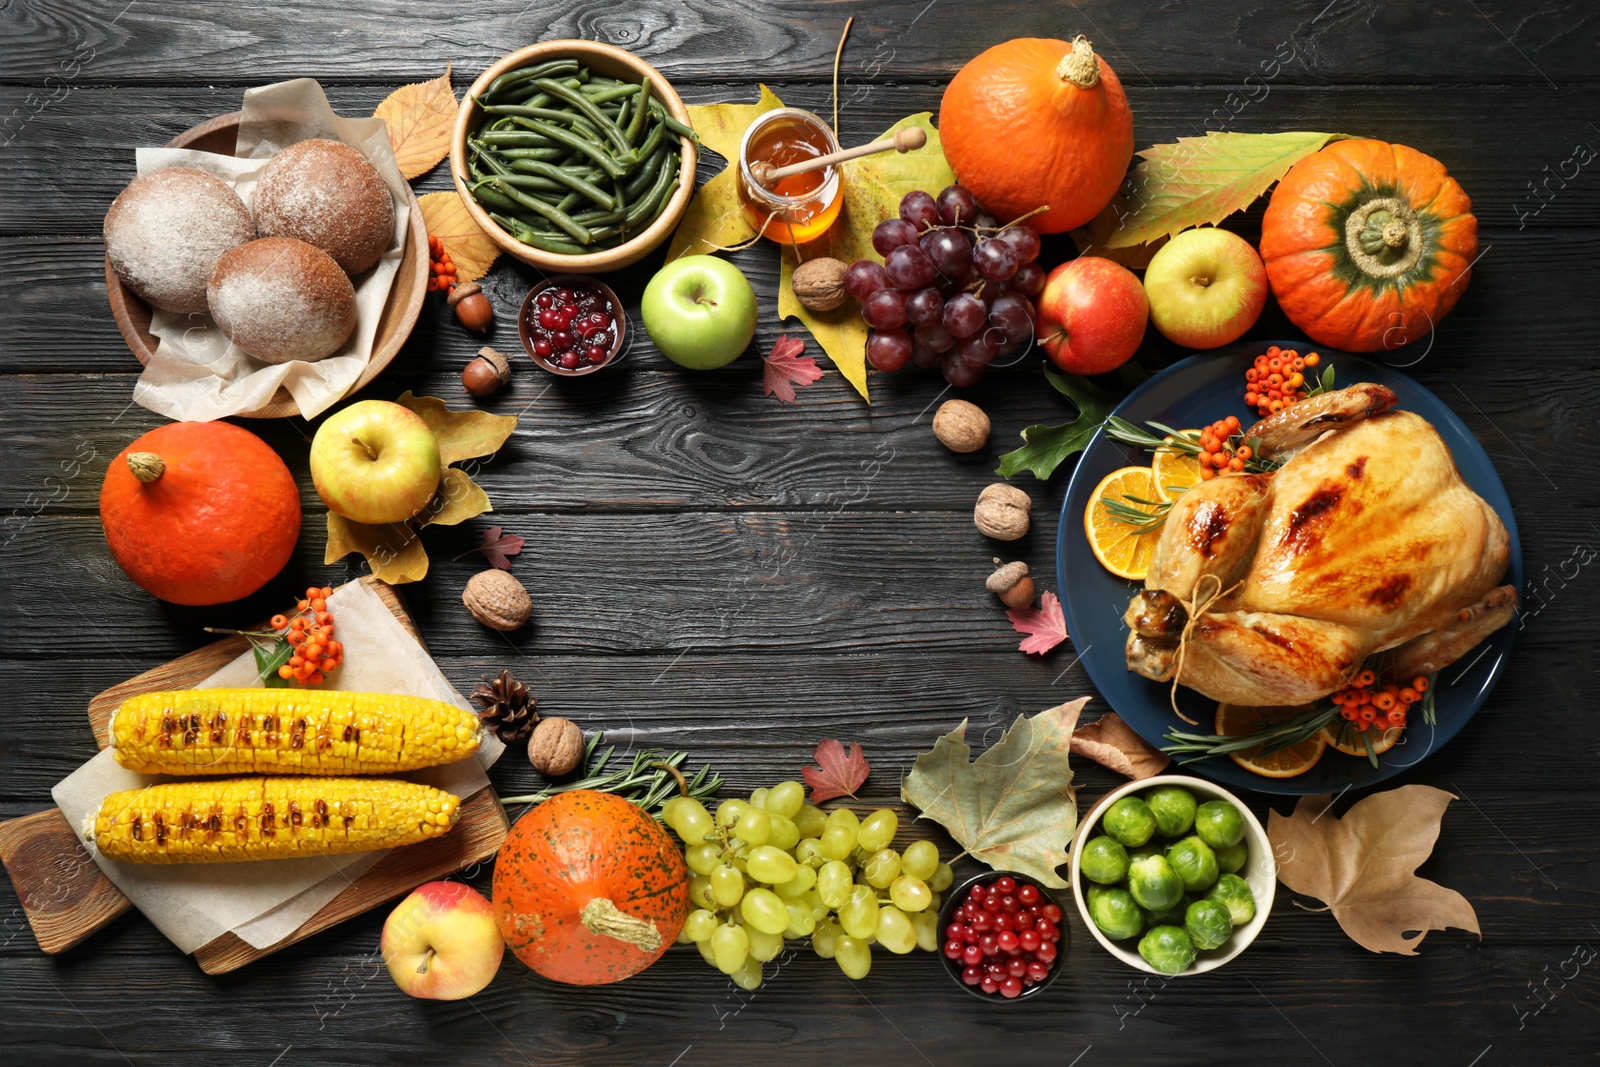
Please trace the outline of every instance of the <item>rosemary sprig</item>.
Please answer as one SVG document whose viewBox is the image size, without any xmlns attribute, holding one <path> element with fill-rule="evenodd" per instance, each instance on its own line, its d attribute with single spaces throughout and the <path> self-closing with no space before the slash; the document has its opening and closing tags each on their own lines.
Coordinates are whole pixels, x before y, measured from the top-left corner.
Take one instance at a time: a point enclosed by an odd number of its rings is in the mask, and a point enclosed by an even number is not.
<svg viewBox="0 0 1600 1067">
<path fill-rule="evenodd" d="M 1172 743 L 1161 748 L 1162 752 L 1174 757 L 1187 756 L 1177 760 L 1182 764 L 1260 747 L 1260 754 L 1267 755 L 1307 740 L 1340 717 L 1337 708 L 1330 706 L 1311 709 L 1247 734 L 1229 735 L 1184 733 L 1175 729 L 1164 735 Z"/>
<path fill-rule="evenodd" d="M 1198 455 L 1201 450 L 1198 434 L 1177 430 L 1156 421 L 1147 421 L 1146 425 L 1160 432 L 1163 436 L 1159 437 L 1131 422 L 1116 416 L 1109 416 L 1105 424 L 1107 435 L 1115 440 L 1153 452 L 1177 454 Z M 1251 455 L 1245 462 L 1245 471 L 1255 473 L 1267 473 L 1277 470 L 1282 464 L 1260 456 L 1260 439 L 1235 435 L 1229 451 L 1235 451 L 1242 445 L 1251 447 Z"/>
<path fill-rule="evenodd" d="M 568 791 L 584 789 L 617 794 L 638 805 L 660 821 L 660 808 L 667 799 L 679 794 L 679 768 L 688 755 L 682 751 L 668 753 L 654 748 L 638 751 L 627 768 L 607 771 L 607 765 L 615 754 L 616 746 L 610 745 L 595 759 L 594 754 L 604 735 L 604 731 L 596 731 L 586 745 L 583 759 L 584 773 L 579 779 L 548 786 L 535 794 L 501 798 L 504 804 L 520 803 L 537 804 Z M 690 797 L 703 801 L 714 794 L 723 782 L 722 776 L 703 766 L 687 783 Z"/>
<path fill-rule="evenodd" d="M 1118 522 L 1134 527 L 1142 531 L 1162 526 L 1172 506 L 1172 501 L 1153 501 L 1129 494 L 1118 500 L 1103 496 L 1100 501 L 1108 514 Z"/>
</svg>

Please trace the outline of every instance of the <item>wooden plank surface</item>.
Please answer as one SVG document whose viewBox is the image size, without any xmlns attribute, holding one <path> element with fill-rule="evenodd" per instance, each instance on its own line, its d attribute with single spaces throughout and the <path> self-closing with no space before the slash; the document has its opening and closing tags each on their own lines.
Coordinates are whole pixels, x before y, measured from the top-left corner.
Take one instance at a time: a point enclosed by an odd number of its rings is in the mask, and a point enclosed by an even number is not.
<svg viewBox="0 0 1600 1067">
<path fill-rule="evenodd" d="M 49 787 L 95 750 L 81 711 L 93 692 L 206 643 L 201 626 L 248 624 L 308 584 L 359 573 L 352 564 L 323 568 L 321 512 L 304 474 L 309 426 L 297 419 L 257 428 L 300 476 L 307 519 L 297 557 L 257 598 L 213 612 L 162 606 L 130 585 L 107 556 L 95 516 L 99 480 L 110 455 L 161 419 L 127 403 L 136 371 L 105 306 L 98 232 L 105 207 L 132 172 L 132 151 L 237 105 L 243 87 L 298 75 L 322 79 L 336 108 L 363 115 L 398 83 L 432 77 L 453 60 L 457 85 L 526 40 L 572 34 L 636 48 L 695 102 L 750 98 L 764 80 L 787 102 L 826 111 L 833 51 L 844 17 L 857 16 L 841 69 L 843 140 L 865 140 L 909 112 L 938 109 L 943 82 L 979 49 L 1012 36 L 1089 34 L 1128 87 L 1139 147 L 1204 130 L 1334 130 L 1403 142 L 1440 157 L 1473 197 L 1484 249 L 1469 289 L 1411 373 L 1448 402 L 1478 436 L 1507 484 L 1521 531 L 1531 593 L 1505 680 L 1461 736 L 1405 777 L 1457 793 L 1424 876 L 1461 891 L 1476 905 L 1484 937 L 1435 931 L 1413 959 L 1369 954 L 1285 890 L 1259 942 L 1230 966 L 1203 979 L 1142 983 L 1096 947 L 1073 913 L 1066 971 L 1045 998 L 1000 1009 L 955 990 L 931 957 L 877 958 L 870 978 L 852 984 L 829 962 L 798 954 L 750 996 L 679 947 L 639 979 L 582 992 L 548 984 L 514 962 L 470 1002 L 413 1002 L 394 989 L 377 953 L 382 907 L 225 977 L 203 976 L 145 923 L 122 920 L 57 958 L 40 954 L 9 886 L 0 885 L 0 984 L 6 1061 L 27 1064 L 527 1064 L 972 1063 L 995 1059 L 1054 1067 L 1195 1063 L 1593 1064 L 1600 1041 L 1600 964 L 1573 969 L 1575 945 L 1600 946 L 1600 865 L 1593 864 L 1592 827 L 1600 816 L 1593 709 L 1600 704 L 1600 567 L 1596 281 L 1600 281 L 1600 175 L 1593 163 L 1554 179 L 1579 144 L 1600 148 L 1594 5 L 1565 0 L 1457 3 L 1076 0 L 1072 3 L 566 3 L 496 0 L 460 5 L 12 1 L 0 16 L 0 564 L 0 659 L 10 678 L 0 709 L 0 818 L 47 809 Z M 435 573 L 405 596 L 441 667 L 459 687 L 508 665 L 534 685 L 542 705 L 629 746 L 685 747 L 743 791 L 797 773 L 819 736 L 862 740 L 874 767 L 865 801 L 890 804 L 913 757 L 964 717 L 989 738 L 1014 717 L 1093 691 L 1071 647 L 1029 658 L 980 583 L 994 549 L 971 529 L 970 504 L 1022 427 L 1071 416 L 1030 361 L 965 392 L 994 418 L 995 439 L 975 457 L 952 457 L 926 431 L 936 379 L 874 376 L 870 409 L 832 372 L 789 408 L 760 396 L 760 366 L 749 357 L 713 375 L 680 373 L 640 335 L 620 373 L 552 388 L 529 367 L 486 408 L 523 417 L 513 441 L 480 472 L 497 512 L 427 537 Z M 479 559 L 455 561 L 493 521 L 530 539 L 515 568 L 535 596 L 534 626 L 507 639 L 470 621 L 458 598 Z M 455 376 L 479 344 L 434 304 L 372 397 L 413 389 L 463 403 Z M 1021 477 L 1035 501 L 1033 533 L 1007 550 L 1056 589 L 1053 550 L 1064 477 L 1044 486 Z M 794 329 L 773 314 L 777 256 L 765 246 L 735 255 L 763 301 L 757 348 Z M 486 285 L 505 316 L 535 275 L 502 262 Z M 536 788 L 538 777 L 513 753 L 492 774 L 506 796 Z M 655 259 L 613 279 L 633 314 Z M 1151 332 L 1138 359 L 1155 371 L 1182 354 Z M 1079 761 L 1084 805 L 1119 780 Z M 1250 337 L 1292 334 L 1272 303 Z M 903 834 L 950 842 L 903 812 Z M 1254 240 L 1260 207 L 1227 223 Z M 416 183 L 420 192 L 448 188 L 442 169 Z M 1046 243 L 1047 263 L 1073 254 L 1060 238 Z M 505 317 L 490 341 L 515 352 Z M 1251 797 L 1258 815 L 1290 805 Z M 468 877 L 487 891 L 487 864 Z"/>
</svg>

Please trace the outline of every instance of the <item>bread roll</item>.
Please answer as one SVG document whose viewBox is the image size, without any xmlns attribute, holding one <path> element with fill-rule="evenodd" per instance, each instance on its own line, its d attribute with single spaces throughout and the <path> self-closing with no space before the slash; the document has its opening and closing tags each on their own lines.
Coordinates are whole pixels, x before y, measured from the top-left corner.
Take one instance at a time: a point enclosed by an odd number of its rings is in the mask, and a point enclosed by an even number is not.
<svg viewBox="0 0 1600 1067">
<path fill-rule="evenodd" d="M 104 220 L 103 234 L 110 265 L 121 281 L 153 307 L 179 313 L 206 312 L 206 288 L 216 264 L 226 251 L 253 239 L 256 231 L 249 211 L 237 193 L 219 178 L 194 168 L 179 167 L 160 170 L 136 177 L 114 201 Z"/>
<path fill-rule="evenodd" d="M 331 255 L 346 273 L 353 276 L 372 267 L 388 247 L 394 230 L 394 198 L 375 169 L 360 152 L 336 140 L 312 139 L 293 144 L 273 156 L 263 170 L 254 193 L 253 212 L 259 235 L 294 238 L 314 245 Z"/>
<path fill-rule="evenodd" d="M 341 349 L 356 323 L 355 293 L 350 280 L 331 256 L 309 243 L 287 238 L 270 237 L 251 241 L 224 254 L 213 271 L 207 291 L 210 310 L 219 328 L 231 341 L 262 362 L 278 364 L 294 360 L 317 361 Z"/>
</svg>

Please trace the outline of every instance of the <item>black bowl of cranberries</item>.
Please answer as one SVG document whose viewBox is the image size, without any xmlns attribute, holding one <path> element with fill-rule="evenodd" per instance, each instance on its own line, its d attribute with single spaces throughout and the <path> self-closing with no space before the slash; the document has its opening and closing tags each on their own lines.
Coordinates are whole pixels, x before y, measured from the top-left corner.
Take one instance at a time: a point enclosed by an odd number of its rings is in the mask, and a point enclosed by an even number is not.
<svg viewBox="0 0 1600 1067">
<path fill-rule="evenodd" d="M 1062 909 L 1050 890 L 1024 874 L 989 871 L 961 882 L 947 893 L 939 918 L 940 956 L 953 981 L 974 995 L 989 1001 L 1012 1001 L 1036 996 L 1055 980 L 1062 968 L 1067 930 Z"/>
<path fill-rule="evenodd" d="M 524 349 L 535 364 L 554 375 L 574 377 L 590 374 L 614 362 L 622 348 L 627 324 L 625 311 L 613 290 L 593 277 L 561 274 L 542 281 L 531 289 L 518 312 L 518 333 Z"/>
</svg>

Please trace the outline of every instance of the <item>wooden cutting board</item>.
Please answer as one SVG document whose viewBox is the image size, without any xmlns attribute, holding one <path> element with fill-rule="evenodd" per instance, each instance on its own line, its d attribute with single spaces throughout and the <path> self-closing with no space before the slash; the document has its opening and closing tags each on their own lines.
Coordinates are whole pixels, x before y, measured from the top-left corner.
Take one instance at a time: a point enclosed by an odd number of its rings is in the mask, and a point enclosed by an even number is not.
<svg viewBox="0 0 1600 1067">
<path fill-rule="evenodd" d="M 133 906 L 100 870 L 59 808 L 0 823 L 0 854 L 41 949 L 51 955 L 73 947 Z M 229 932 L 195 950 L 194 956 L 207 974 L 227 973 L 357 915 L 424 882 L 443 877 L 494 855 L 507 833 L 508 819 L 492 785 L 464 801 L 457 826 L 449 835 L 391 851 L 284 940 L 259 950 Z M 229 637 L 150 670 L 93 697 L 87 714 L 99 748 L 107 746 L 110 715 L 123 701 L 135 694 L 192 687 L 250 648 L 245 637 Z M 361 578 L 413 636 L 422 641 L 396 590 L 373 577 Z"/>
</svg>

